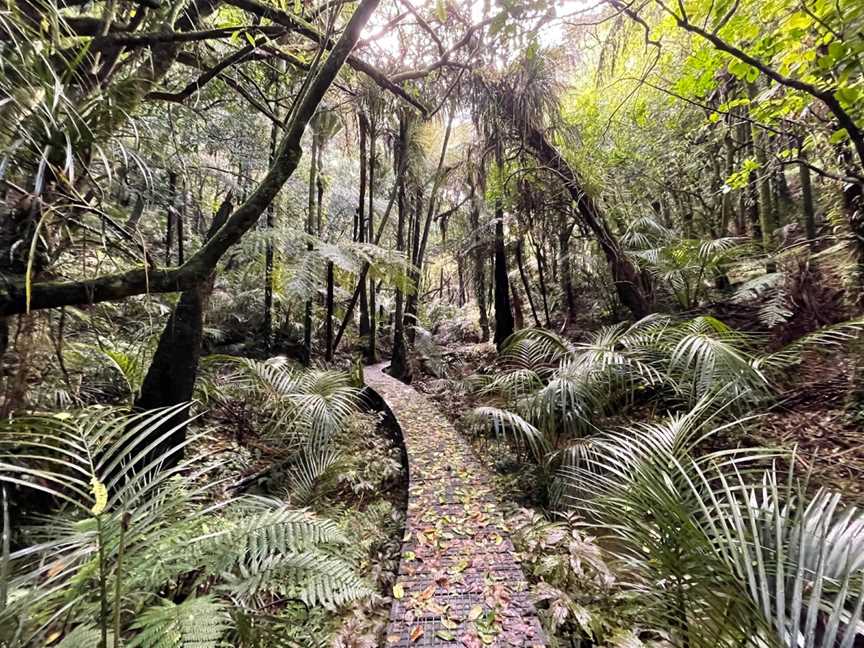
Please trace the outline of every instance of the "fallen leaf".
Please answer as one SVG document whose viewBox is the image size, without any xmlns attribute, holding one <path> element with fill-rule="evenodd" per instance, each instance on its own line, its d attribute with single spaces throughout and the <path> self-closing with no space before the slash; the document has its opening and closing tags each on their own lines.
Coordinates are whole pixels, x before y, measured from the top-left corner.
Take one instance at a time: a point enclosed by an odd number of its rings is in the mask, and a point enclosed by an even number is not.
<svg viewBox="0 0 864 648">
<path fill-rule="evenodd" d="M 424 629 L 420 626 L 416 626 L 412 628 L 409 634 L 409 637 L 412 642 L 416 642 L 418 640 L 422 637 L 424 633 Z"/>
<path fill-rule="evenodd" d="M 396 599 L 402 599 L 404 596 L 404 586 L 400 583 L 396 583 L 393 587 L 393 597 Z"/>
<path fill-rule="evenodd" d="M 450 632 L 446 630 L 440 630 L 436 632 L 436 637 L 446 641 L 455 641 L 455 636 Z"/>
<path fill-rule="evenodd" d="M 468 614 L 468 619 L 471 621 L 476 621 L 483 613 L 483 608 L 479 605 L 474 605 L 470 610 Z"/>
</svg>

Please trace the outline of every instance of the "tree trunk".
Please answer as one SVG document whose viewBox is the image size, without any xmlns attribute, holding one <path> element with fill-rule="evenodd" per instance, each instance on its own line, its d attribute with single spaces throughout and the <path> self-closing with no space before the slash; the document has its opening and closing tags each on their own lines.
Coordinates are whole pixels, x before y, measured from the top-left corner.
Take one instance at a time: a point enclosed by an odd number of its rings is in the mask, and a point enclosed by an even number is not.
<svg viewBox="0 0 864 648">
<path fill-rule="evenodd" d="M 308 189 L 308 206 L 305 230 L 307 235 L 311 237 L 314 233 L 316 213 L 317 181 L 317 162 L 319 143 L 319 137 L 313 129 L 312 141 L 310 151 L 310 165 Z M 311 296 L 305 301 L 304 316 L 304 333 L 303 344 L 307 361 L 311 361 L 312 353 L 312 326 L 313 300 Z M 310 252 L 314 249 L 311 240 L 307 244 L 307 251 Z"/>
<path fill-rule="evenodd" d="M 538 267 L 538 277 L 544 312 L 544 316 L 547 328 L 552 328 L 547 292 L 548 294 L 547 285 L 545 279 L 545 254 L 542 240 L 538 243 L 532 236 L 532 245 L 535 251 L 535 255 L 537 259 Z"/>
<path fill-rule="evenodd" d="M 420 246 L 420 226 L 423 201 L 422 190 L 418 187 L 415 194 L 415 200 L 412 231 L 413 240 L 411 244 L 411 260 L 414 267 L 412 278 L 414 282 L 414 291 L 408 297 L 406 301 L 405 318 L 408 323 L 407 338 L 409 346 L 413 348 L 416 336 L 418 297 L 421 287 L 422 272 L 418 265 Z"/>
<path fill-rule="evenodd" d="M 471 229 L 472 246 L 470 255 L 472 260 L 474 292 L 479 314 L 480 340 L 485 343 L 489 338 L 489 324 L 487 308 L 485 273 L 485 257 L 480 235 L 480 225 L 479 221 L 480 207 L 473 175 L 469 174 L 468 178 L 470 193 L 469 224 Z"/>
<path fill-rule="evenodd" d="M 509 281 L 507 269 L 503 219 L 504 215 L 500 199 L 496 199 L 495 208 L 495 262 L 494 266 L 495 278 L 495 327 L 494 342 L 500 351 L 504 342 L 514 331 L 514 322 L 512 309 L 510 301 L 510 294 Z"/>
<path fill-rule="evenodd" d="M 360 190 L 358 212 L 358 241 L 362 243 L 366 241 L 365 215 L 367 172 L 367 142 L 368 120 L 364 113 L 359 113 L 359 126 Z M 370 327 L 368 297 L 367 287 L 364 277 L 357 280 L 361 283 L 359 299 L 359 334 L 361 339 L 368 338 Z"/>
<path fill-rule="evenodd" d="M 524 248 L 524 242 L 522 238 L 517 242 L 516 251 L 516 255 L 517 265 L 528 302 L 536 328 L 542 328 L 535 305 L 526 271 L 525 271 L 523 254 Z"/>
<path fill-rule="evenodd" d="M 567 318 L 571 320 L 576 317 L 576 304 L 572 281 L 570 254 L 570 239 L 573 228 L 566 221 L 563 213 L 562 215 L 558 232 L 558 260 L 560 284 L 566 307 Z"/>
<path fill-rule="evenodd" d="M 276 213 L 276 198 L 268 206 L 266 213 L 266 225 L 267 235 L 265 249 L 265 273 L 263 330 L 266 348 L 268 352 L 272 351 L 274 342 L 273 331 L 273 307 L 275 250 L 272 237 L 274 233 Z M 270 139 L 269 164 L 272 165 L 275 159 L 278 142 L 278 129 L 274 124 L 271 128 Z"/>
<path fill-rule="evenodd" d="M 410 383 L 412 378 L 412 373 L 406 345 L 404 326 L 405 315 L 404 310 L 405 297 L 401 288 L 397 286 L 395 296 L 395 310 L 393 330 L 393 346 L 390 369 L 390 374 L 403 382 Z M 405 229 L 407 211 L 404 174 L 399 172 L 403 165 L 402 161 L 406 153 L 408 132 L 408 117 L 402 110 L 399 121 L 399 138 L 394 159 L 398 185 L 397 194 L 397 207 L 396 250 L 401 253 L 406 248 Z"/>
<path fill-rule="evenodd" d="M 213 287 L 215 276 L 215 270 L 199 285 L 183 292 L 161 335 L 152 361 L 144 380 L 140 394 L 135 403 L 136 409 L 146 410 L 179 404 L 191 400 L 194 388 L 202 346 L 204 316 Z M 184 442 L 186 435 L 186 426 L 182 425 L 152 451 L 153 457 Z M 225 223 L 232 209 L 230 192 L 219 209 L 208 232 L 208 240 Z M 162 424 L 154 434 L 155 439 L 188 418 L 187 408 Z M 182 453 L 173 453 L 166 461 L 166 467 L 174 466 L 182 458 Z"/>
<path fill-rule="evenodd" d="M 370 129 L 369 143 L 368 200 L 369 205 L 368 214 L 368 235 L 370 242 L 374 236 L 374 194 L 375 168 L 377 152 L 376 146 L 377 134 L 377 124 L 373 122 Z M 368 309 L 369 315 L 369 335 L 366 356 L 366 363 L 371 364 L 377 363 L 377 351 L 376 346 L 377 338 L 376 293 L 374 277 L 370 276 L 369 281 Z"/>
<path fill-rule="evenodd" d="M 464 261 L 462 255 L 456 254 L 458 288 L 457 297 L 457 304 L 461 309 L 465 304 L 467 299 L 465 282 L 464 277 Z"/>
<path fill-rule="evenodd" d="M 777 229 L 769 179 L 770 175 L 768 167 L 767 147 L 768 143 L 765 134 L 755 124 L 750 123 L 750 140 L 752 144 L 754 156 L 759 168 L 750 173 L 758 189 L 759 204 L 758 208 L 759 220 L 759 228 L 761 232 L 761 245 L 766 256 L 772 253 L 773 247 L 774 231 Z M 776 272 L 776 264 L 769 260 L 766 264 L 766 272 Z M 749 94 L 752 100 L 756 94 L 756 88 L 752 83 L 749 87 Z"/>
<path fill-rule="evenodd" d="M 176 218 L 176 210 L 175 206 L 176 200 L 176 192 L 177 174 L 172 171 L 169 174 L 169 199 L 170 203 L 168 206 L 166 218 L 165 243 L 165 266 L 172 266 L 173 228 Z"/>
<path fill-rule="evenodd" d="M 325 358 L 328 362 L 333 360 L 334 345 L 333 332 L 334 306 L 334 267 L 333 262 L 327 262 L 326 308 L 325 335 Z"/>
<path fill-rule="evenodd" d="M 523 303 L 515 283 L 510 285 L 512 296 L 513 315 L 514 325 L 514 330 L 520 330 L 525 328 Z"/>
<path fill-rule="evenodd" d="M 811 247 L 815 247 L 817 234 L 816 231 L 815 212 L 810 171 L 809 167 L 802 163 L 798 165 L 802 199 L 802 210 L 804 221 L 805 234 Z M 798 156 L 803 159 L 804 153 L 801 149 Z"/>
</svg>

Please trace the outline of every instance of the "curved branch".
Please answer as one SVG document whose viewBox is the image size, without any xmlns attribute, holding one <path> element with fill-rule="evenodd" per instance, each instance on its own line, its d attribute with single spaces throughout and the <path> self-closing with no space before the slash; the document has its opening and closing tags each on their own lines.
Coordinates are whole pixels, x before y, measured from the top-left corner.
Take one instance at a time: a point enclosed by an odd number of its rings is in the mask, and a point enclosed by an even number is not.
<svg viewBox="0 0 864 648">
<path fill-rule="evenodd" d="M 354 47 L 364 26 L 381 0 L 362 0 L 338 41 L 316 75 L 292 116 L 269 171 L 250 197 L 231 214 L 223 226 L 193 255 L 182 265 L 176 268 L 154 269 L 143 266 L 125 272 L 79 281 L 57 281 L 37 282 L 32 285 L 28 302 L 25 281 L 5 279 L 4 285 L 0 285 L 0 315 L 9 315 L 39 309 L 120 299 L 138 294 L 182 291 L 198 284 L 206 278 L 229 248 L 238 242 L 254 224 L 295 170 L 302 154 L 301 139 L 305 128 Z"/>
<path fill-rule="evenodd" d="M 716 48 L 755 68 L 779 84 L 805 93 L 822 101 L 833 114 L 841 128 L 845 129 L 856 151 L 861 167 L 864 168 L 864 134 L 848 112 L 843 108 L 833 90 L 828 89 L 824 90 L 813 84 L 786 76 L 775 70 L 756 58 L 720 38 L 716 33 L 710 32 L 690 22 L 685 14 L 679 15 L 670 9 L 660 0 L 655 1 L 670 15 L 674 18 L 679 27 L 687 31 L 698 35 L 707 40 Z"/>
<path fill-rule="evenodd" d="M 281 10 L 264 4 L 258 0 L 226 0 L 226 3 L 258 16 L 269 20 L 307 38 L 330 50 L 333 46 L 333 42 L 309 24 Z M 353 69 L 366 75 L 382 88 L 397 96 L 419 110 L 424 116 L 428 114 L 428 107 L 406 92 L 379 70 L 352 54 L 345 62 Z"/>
</svg>

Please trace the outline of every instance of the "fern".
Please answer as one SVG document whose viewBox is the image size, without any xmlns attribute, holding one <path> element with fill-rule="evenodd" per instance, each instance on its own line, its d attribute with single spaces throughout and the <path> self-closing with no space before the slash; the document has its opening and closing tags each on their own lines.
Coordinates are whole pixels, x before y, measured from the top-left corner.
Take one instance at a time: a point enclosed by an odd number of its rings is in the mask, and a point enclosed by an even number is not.
<svg viewBox="0 0 864 648">
<path fill-rule="evenodd" d="M 222 644 L 222 639 L 231 626 L 227 608 L 224 604 L 208 595 L 189 599 L 178 605 L 164 599 L 159 606 L 150 607 L 141 613 L 132 625 L 132 629 L 139 632 L 129 644 L 129 648 L 216 648 Z"/>
<path fill-rule="evenodd" d="M 70 632 L 57 644 L 57 648 L 92 648 L 101 644 L 102 638 L 100 629 L 89 625 L 79 625 Z M 114 644 L 113 639 L 110 635 L 107 638 L 108 648 L 112 648 Z"/>
<path fill-rule="evenodd" d="M 353 567 L 348 562 L 319 551 L 309 550 L 271 555 L 257 559 L 242 559 L 238 561 L 233 572 L 225 577 L 225 584 L 219 587 L 242 601 L 249 601 L 264 593 L 299 599 L 310 606 L 320 605 L 331 608 L 371 595 L 372 591 L 356 574 Z"/>
</svg>

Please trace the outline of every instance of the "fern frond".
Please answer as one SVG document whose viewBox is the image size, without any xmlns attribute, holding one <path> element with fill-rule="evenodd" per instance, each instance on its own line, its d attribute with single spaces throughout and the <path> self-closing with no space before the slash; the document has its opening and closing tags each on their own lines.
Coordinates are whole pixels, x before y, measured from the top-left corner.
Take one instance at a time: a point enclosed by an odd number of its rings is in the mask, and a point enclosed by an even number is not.
<svg viewBox="0 0 864 648">
<path fill-rule="evenodd" d="M 216 648 L 222 645 L 222 639 L 231 626 L 226 605 L 209 595 L 189 599 L 179 604 L 164 599 L 160 605 L 148 608 L 139 615 L 131 627 L 138 632 L 129 644 L 129 648 Z"/>
</svg>

